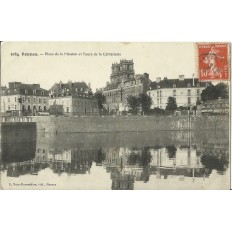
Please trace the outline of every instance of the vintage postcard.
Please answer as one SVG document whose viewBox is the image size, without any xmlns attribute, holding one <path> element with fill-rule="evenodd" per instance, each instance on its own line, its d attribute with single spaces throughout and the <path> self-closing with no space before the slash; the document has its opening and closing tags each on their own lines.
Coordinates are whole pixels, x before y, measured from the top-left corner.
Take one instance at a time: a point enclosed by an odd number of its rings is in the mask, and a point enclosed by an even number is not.
<svg viewBox="0 0 232 232">
<path fill-rule="evenodd" d="M 0 154 L 0 189 L 5 190 L 62 190 L 99 190 L 191 190 L 230 189 L 230 138 L 231 44 L 227 42 L 166 43 L 92 42 L 1 42 L 1 66 L 0 137 L 1 141 Z"/>
</svg>

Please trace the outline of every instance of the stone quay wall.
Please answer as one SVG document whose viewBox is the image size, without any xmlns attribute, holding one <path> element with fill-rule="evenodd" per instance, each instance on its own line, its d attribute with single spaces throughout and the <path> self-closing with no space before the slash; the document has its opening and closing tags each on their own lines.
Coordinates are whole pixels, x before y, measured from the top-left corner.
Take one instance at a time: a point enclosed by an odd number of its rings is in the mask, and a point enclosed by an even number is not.
<svg viewBox="0 0 232 232">
<path fill-rule="evenodd" d="M 61 116 L 57 117 L 45 116 L 36 116 L 32 117 L 32 121 L 37 123 L 37 132 L 64 133 L 68 132 L 79 133 L 86 133 L 129 132 L 153 131 L 184 130 L 210 130 L 229 129 L 229 116 L 216 116 L 198 117 L 176 116 L 141 116 L 119 117 L 110 117 L 112 116 L 104 117 L 65 117 Z"/>
</svg>

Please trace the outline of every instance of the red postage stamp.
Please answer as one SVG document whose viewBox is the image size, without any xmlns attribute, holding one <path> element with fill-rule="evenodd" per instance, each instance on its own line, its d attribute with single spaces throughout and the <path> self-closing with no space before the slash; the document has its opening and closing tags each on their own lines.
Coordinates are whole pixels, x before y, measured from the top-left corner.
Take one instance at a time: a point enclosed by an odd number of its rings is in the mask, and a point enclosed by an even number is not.
<svg viewBox="0 0 232 232">
<path fill-rule="evenodd" d="M 210 80 L 211 81 L 215 80 L 216 81 L 228 81 L 230 78 L 230 44 L 228 43 L 197 43 L 198 68 L 199 76 L 199 80 L 204 81 Z"/>
</svg>

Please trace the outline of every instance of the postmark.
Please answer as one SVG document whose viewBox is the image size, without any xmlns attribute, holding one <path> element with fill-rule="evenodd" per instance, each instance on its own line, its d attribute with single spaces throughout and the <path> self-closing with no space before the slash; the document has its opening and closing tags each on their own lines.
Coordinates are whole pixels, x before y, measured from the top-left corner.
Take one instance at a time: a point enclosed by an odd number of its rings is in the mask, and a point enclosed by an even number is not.
<svg viewBox="0 0 232 232">
<path fill-rule="evenodd" d="M 230 43 L 197 43 L 197 64 L 199 76 L 199 80 L 204 81 L 228 81 L 230 78 Z"/>
</svg>

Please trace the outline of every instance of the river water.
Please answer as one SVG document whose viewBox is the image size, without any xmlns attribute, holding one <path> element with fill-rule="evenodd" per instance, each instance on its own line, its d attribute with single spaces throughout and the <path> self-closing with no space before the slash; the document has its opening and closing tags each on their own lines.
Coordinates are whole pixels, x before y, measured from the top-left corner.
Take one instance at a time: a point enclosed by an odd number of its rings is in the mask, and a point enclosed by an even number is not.
<svg viewBox="0 0 232 232">
<path fill-rule="evenodd" d="M 149 131 L 151 132 L 115 133 L 73 133 L 53 134 L 45 133 L 37 134 L 36 138 L 30 138 L 30 135 L 20 139 L 4 139 L 7 135 L 2 134 L 1 153 L 1 187 L 4 189 L 97 189 L 130 190 L 163 189 L 230 189 L 229 152 L 229 138 L 228 131 L 211 131 L 191 132 L 187 131 L 177 132 L 171 131 L 165 132 Z"/>
</svg>

